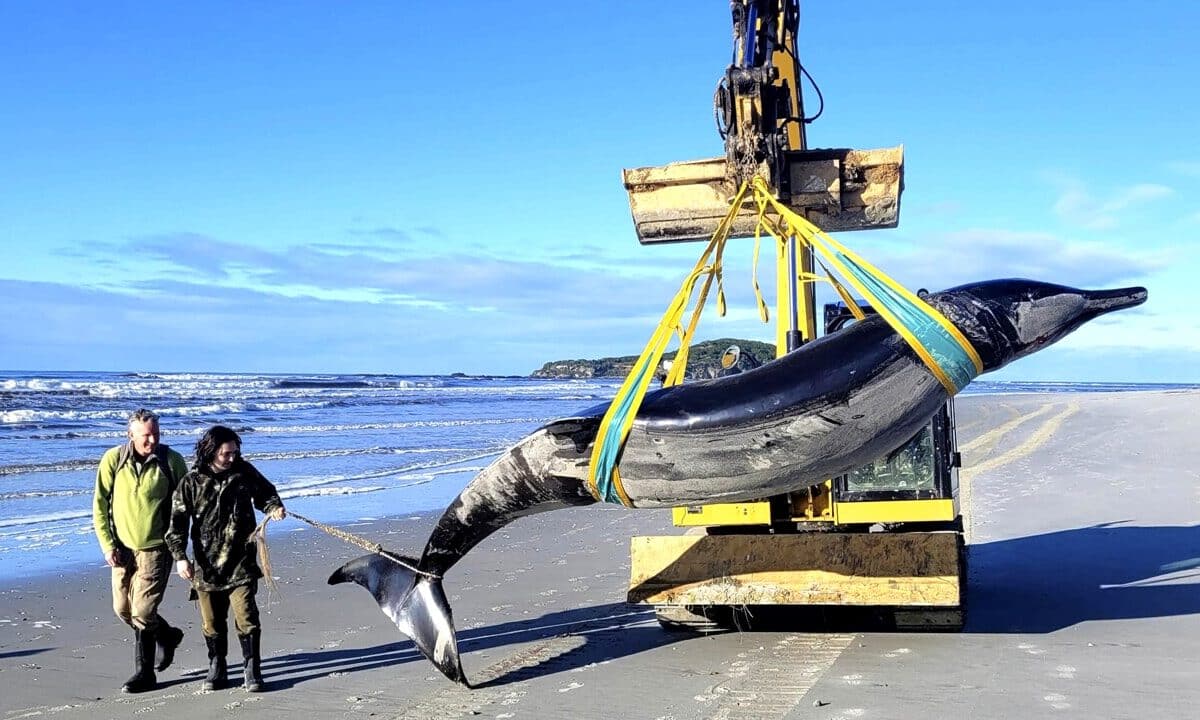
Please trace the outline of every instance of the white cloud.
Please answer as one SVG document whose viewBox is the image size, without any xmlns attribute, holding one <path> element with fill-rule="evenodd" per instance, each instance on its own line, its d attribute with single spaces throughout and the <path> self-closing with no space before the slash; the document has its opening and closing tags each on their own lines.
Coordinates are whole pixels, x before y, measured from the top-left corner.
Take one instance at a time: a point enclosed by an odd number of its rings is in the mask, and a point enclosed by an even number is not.
<svg viewBox="0 0 1200 720">
<path fill-rule="evenodd" d="M 1063 221 L 1091 230 L 1111 230 L 1121 226 L 1122 213 L 1173 195 L 1175 190 L 1167 186 L 1154 183 L 1141 183 L 1118 189 L 1105 197 L 1097 197 L 1077 181 L 1059 181 L 1066 185 L 1054 205 L 1054 211 Z"/>
<path fill-rule="evenodd" d="M 1200 161 L 1173 161 L 1166 164 L 1169 171 L 1182 175 L 1192 177 L 1200 177 Z"/>
<path fill-rule="evenodd" d="M 1134 282 L 1151 275 L 1169 266 L 1179 252 L 1168 250 L 1132 250 L 1109 243 L 1068 239 L 1046 232 L 1024 232 L 995 229 L 976 228 L 925 236 L 918 242 L 894 243 L 887 246 L 855 248 L 885 272 L 910 288 L 925 287 L 935 290 L 969 282 L 1008 277 L 1020 277 L 1086 288 L 1103 287 Z"/>
</svg>

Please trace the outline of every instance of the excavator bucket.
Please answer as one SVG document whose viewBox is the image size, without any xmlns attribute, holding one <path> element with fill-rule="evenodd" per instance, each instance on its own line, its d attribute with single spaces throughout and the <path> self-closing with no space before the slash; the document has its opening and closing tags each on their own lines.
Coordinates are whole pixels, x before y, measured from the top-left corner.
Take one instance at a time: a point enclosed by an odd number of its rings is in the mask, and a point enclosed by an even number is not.
<svg viewBox="0 0 1200 720">
<path fill-rule="evenodd" d="M 903 180 L 903 146 L 869 150 L 829 149 L 786 152 L 787 204 L 821 229 L 830 232 L 896 227 L 898 221 Z M 714 158 L 622 171 L 640 244 L 708 240 L 727 213 L 736 189 L 729 177 L 726 158 Z M 751 196 L 747 195 L 729 237 L 753 236 L 758 212 Z"/>
</svg>

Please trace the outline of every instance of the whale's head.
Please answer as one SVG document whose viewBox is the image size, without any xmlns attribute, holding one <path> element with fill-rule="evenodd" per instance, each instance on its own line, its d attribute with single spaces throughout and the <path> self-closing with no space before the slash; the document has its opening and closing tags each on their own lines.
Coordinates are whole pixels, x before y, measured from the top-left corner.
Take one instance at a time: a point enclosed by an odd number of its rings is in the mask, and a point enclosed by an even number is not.
<svg viewBox="0 0 1200 720">
<path fill-rule="evenodd" d="M 1147 290 L 1141 286 L 1107 290 L 1085 290 L 1054 284 L 1022 279 L 1003 279 L 963 285 L 928 296 L 927 301 L 938 309 L 967 336 L 983 360 L 985 372 L 997 369 L 1017 359 L 1031 354 L 1057 341 L 1099 315 L 1139 305 L 1147 299 Z"/>
</svg>

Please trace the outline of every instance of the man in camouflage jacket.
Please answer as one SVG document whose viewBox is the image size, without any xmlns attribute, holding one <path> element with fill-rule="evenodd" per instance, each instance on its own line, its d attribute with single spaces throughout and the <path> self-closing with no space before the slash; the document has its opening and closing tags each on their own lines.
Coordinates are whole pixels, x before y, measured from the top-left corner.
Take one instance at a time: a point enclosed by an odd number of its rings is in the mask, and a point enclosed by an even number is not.
<svg viewBox="0 0 1200 720">
<path fill-rule="evenodd" d="M 257 547 L 253 537 L 257 524 L 255 509 L 279 520 L 287 514 L 274 485 L 240 455 L 241 441 L 236 432 L 224 426 L 214 426 L 198 441 L 193 469 L 183 478 L 173 496 L 170 526 L 166 535 L 167 547 L 175 560 L 178 574 L 191 582 L 198 598 L 203 632 L 209 652 L 210 668 L 203 687 L 217 690 L 226 683 L 227 617 L 231 608 L 245 659 L 244 686 L 251 691 L 261 690 L 259 613 L 255 600 L 258 579 L 264 575 L 257 561 Z M 186 556 L 189 536 L 194 556 L 194 564 Z"/>
</svg>

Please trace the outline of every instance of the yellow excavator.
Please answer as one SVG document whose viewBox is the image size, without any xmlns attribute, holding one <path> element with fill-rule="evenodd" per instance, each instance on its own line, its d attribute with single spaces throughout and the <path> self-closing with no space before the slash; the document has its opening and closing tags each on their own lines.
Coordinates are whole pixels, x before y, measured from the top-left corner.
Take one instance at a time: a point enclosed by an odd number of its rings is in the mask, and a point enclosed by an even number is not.
<svg viewBox="0 0 1200 720">
<path fill-rule="evenodd" d="M 907 444 L 870 465 L 791 494 L 753 502 L 711 504 L 674 508 L 673 524 L 687 529 L 681 534 L 632 537 L 629 602 L 652 604 L 664 626 L 702 630 L 744 625 L 755 618 L 817 611 L 808 617 L 831 617 L 833 610 L 856 610 L 891 627 L 953 630 L 962 628 L 966 574 L 962 518 L 959 507 L 953 406 L 951 401 Z M 725 156 L 623 171 L 636 233 L 641 244 L 710 240 L 739 197 L 730 237 L 754 235 L 758 211 L 754 202 L 736 191 L 754 177 L 762 178 L 778 200 L 826 232 L 896 227 L 903 180 L 903 147 L 864 150 L 808 148 L 801 82 L 807 75 L 798 55 L 799 0 L 732 0 L 733 59 L 720 81 L 714 99 L 718 130 L 725 144 Z M 817 313 L 812 282 L 814 258 L 809 247 L 792 239 L 776 246 L 776 343 L 778 357 L 817 337 Z M 822 321 L 827 334 L 852 321 L 859 310 L 840 303 L 824 306 Z"/>
</svg>

